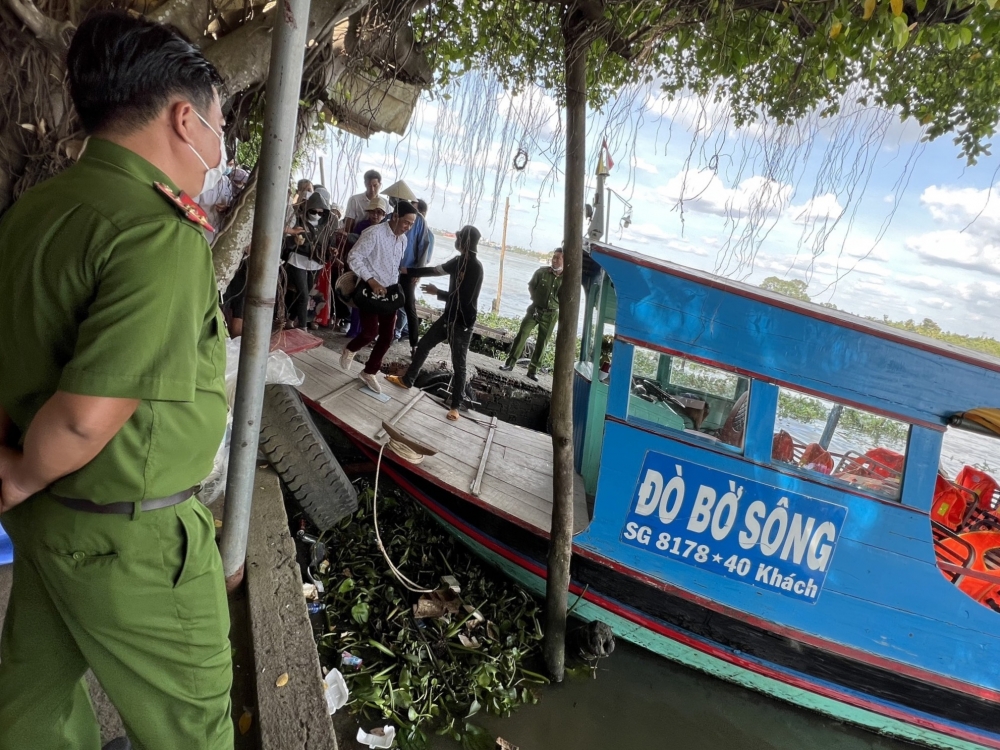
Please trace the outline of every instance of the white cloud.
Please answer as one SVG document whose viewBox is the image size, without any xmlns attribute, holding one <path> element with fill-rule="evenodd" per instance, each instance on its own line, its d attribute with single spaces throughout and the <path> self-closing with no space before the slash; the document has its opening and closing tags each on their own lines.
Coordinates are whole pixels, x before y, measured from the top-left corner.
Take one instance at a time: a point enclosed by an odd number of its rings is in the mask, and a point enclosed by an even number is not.
<svg viewBox="0 0 1000 750">
<path fill-rule="evenodd" d="M 787 211 L 789 217 L 795 224 L 811 224 L 817 222 L 836 221 L 843 213 L 844 209 L 841 205 L 836 195 L 829 192 L 821 195 L 811 198 L 801 205 L 790 205 Z"/>
<path fill-rule="evenodd" d="M 659 172 L 657 166 L 638 156 L 633 156 L 632 161 L 632 166 L 636 169 L 652 174 L 658 174 Z"/>
<path fill-rule="evenodd" d="M 748 177 L 734 187 L 727 187 L 713 170 L 683 170 L 655 190 L 656 196 L 672 204 L 683 204 L 685 210 L 727 217 L 740 218 L 751 212 L 758 214 L 778 214 L 789 204 L 793 191 L 792 186 L 759 176 Z"/>
<path fill-rule="evenodd" d="M 918 235 L 907 239 L 906 246 L 923 259 L 934 264 L 953 266 L 977 271 L 990 275 L 1000 276 L 1000 246 L 982 232 L 948 229 Z"/>
</svg>

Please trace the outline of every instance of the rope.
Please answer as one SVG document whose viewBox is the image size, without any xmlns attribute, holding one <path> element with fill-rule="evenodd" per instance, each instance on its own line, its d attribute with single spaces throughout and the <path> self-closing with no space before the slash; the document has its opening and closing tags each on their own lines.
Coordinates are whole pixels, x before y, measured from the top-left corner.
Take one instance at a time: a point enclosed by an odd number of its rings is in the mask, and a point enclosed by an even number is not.
<svg viewBox="0 0 1000 750">
<path fill-rule="evenodd" d="M 404 443 L 394 440 L 390 438 L 388 442 L 388 447 L 399 456 L 410 463 L 415 464 L 421 463 L 424 459 L 424 455 L 414 450 Z"/>
<path fill-rule="evenodd" d="M 386 444 L 383 444 L 380 450 L 376 468 L 373 502 L 373 514 L 377 545 L 392 572 L 399 582 L 411 592 L 420 594 L 432 593 L 437 589 L 429 589 L 421 588 L 402 573 L 391 560 L 383 543 L 380 533 L 378 521 L 378 492 L 381 463 Z M 397 451 L 396 445 L 402 445 L 391 439 L 388 443 L 393 450 Z M 403 446 L 406 450 L 410 450 L 407 446 Z"/>
</svg>

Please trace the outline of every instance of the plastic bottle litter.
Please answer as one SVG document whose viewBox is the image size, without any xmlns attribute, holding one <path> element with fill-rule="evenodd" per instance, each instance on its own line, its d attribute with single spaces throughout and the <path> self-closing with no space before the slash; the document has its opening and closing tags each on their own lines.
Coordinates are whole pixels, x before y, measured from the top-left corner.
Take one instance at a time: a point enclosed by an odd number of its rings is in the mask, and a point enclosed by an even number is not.
<svg viewBox="0 0 1000 750">
<path fill-rule="evenodd" d="M 325 696 L 329 713 L 332 715 L 346 704 L 349 696 L 348 688 L 341 672 L 336 669 L 331 669 L 324 679 L 325 687 Z"/>
<path fill-rule="evenodd" d="M 356 739 L 360 743 L 372 748 L 390 748 L 393 743 L 396 731 L 394 726 L 387 725 L 380 729 L 373 729 L 371 733 L 365 731 L 359 727 Z"/>
<path fill-rule="evenodd" d="M 355 669 L 360 669 L 364 661 L 359 657 L 355 656 L 349 652 L 346 651 L 342 653 L 342 666 Z"/>
</svg>

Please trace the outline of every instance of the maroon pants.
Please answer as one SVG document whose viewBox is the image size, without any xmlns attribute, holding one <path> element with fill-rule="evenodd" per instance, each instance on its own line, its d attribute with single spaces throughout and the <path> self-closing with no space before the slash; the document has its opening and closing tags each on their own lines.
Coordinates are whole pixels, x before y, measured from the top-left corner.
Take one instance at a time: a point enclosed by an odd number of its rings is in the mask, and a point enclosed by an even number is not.
<svg viewBox="0 0 1000 750">
<path fill-rule="evenodd" d="M 371 355 L 364 368 L 364 372 L 373 375 L 380 371 L 383 357 L 390 347 L 393 341 L 396 311 L 383 315 L 361 311 L 361 332 L 347 344 L 347 350 L 357 352 L 374 340 L 375 344 Z"/>
</svg>

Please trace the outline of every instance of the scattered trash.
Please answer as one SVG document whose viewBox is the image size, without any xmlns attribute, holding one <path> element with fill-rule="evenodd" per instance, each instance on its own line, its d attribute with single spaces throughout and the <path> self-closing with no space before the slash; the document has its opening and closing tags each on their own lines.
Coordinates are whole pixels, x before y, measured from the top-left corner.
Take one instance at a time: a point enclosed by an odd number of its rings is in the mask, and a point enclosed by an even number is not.
<svg viewBox="0 0 1000 750">
<path fill-rule="evenodd" d="M 346 704 L 349 696 L 347 685 L 341 672 L 336 669 L 331 669 L 326 676 L 324 680 L 325 688 L 325 696 L 328 710 L 330 715 L 332 715 Z"/>
<path fill-rule="evenodd" d="M 287 672 L 282 674 L 277 678 L 276 683 L 276 687 L 281 688 L 287 685 L 289 681 L 289 676 Z"/>
<path fill-rule="evenodd" d="M 360 657 L 355 656 L 347 651 L 342 652 L 342 666 L 355 669 L 359 669 L 362 667 L 363 661 Z"/>
<path fill-rule="evenodd" d="M 464 647 L 472 649 L 478 649 L 480 645 L 479 641 L 473 637 L 472 638 L 468 637 L 463 634 L 459 633 L 458 636 L 460 642 Z"/>
<path fill-rule="evenodd" d="M 450 614 L 458 614 L 461 602 L 457 594 L 450 589 L 443 589 L 422 595 L 413 607 L 414 617 L 418 619 L 427 618 L 440 618 Z"/>
<path fill-rule="evenodd" d="M 502 738 L 498 737 L 497 736 L 496 741 L 495 750 L 520 750 L 517 746 Z"/>
<path fill-rule="evenodd" d="M 319 592 L 316 583 L 303 583 L 303 595 L 307 601 L 316 601 L 319 596 Z"/>
<path fill-rule="evenodd" d="M 446 575 L 441 577 L 442 584 L 451 591 L 456 594 L 461 594 L 461 588 L 457 578 L 451 575 Z"/>
<path fill-rule="evenodd" d="M 216 529 L 221 529 L 223 525 L 223 521 L 220 519 L 216 519 L 215 518 L 214 523 Z"/>
<path fill-rule="evenodd" d="M 356 739 L 358 743 L 364 744 L 371 748 L 390 748 L 395 738 L 395 726 L 387 725 L 381 728 L 375 728 L 369 733 L 359 728 Z"/>
<path fill-rule="evenodd" d="M 241 735 L 246 735 L 250 730 L 252 723 L 253 715 L 250 709 L 245 709 L 238 722 L 238 727 Z"/>
<path fill-rule="evenodd" d="M 308 601 L 307 604 L 307 608 L 310 615 L 313 615 L 322 613 L 324 608 L 322 603 L 318 601 Z"/>
</svg>

